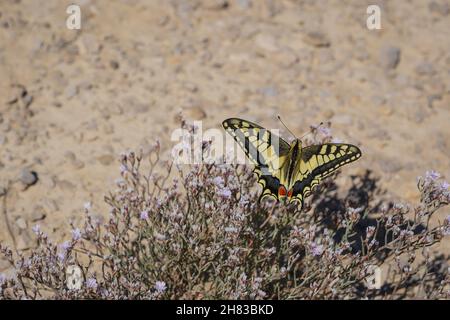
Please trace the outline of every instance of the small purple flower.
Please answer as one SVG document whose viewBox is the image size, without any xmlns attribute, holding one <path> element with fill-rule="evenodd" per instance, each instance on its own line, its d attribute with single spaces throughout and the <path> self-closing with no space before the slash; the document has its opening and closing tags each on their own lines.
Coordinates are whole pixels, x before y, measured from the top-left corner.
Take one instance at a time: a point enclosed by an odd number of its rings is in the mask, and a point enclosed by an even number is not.
<svg viewBox="0 0 450 320">
<path fill-rule="evenodd" d="M 444 190 L 448 190 L 450 186 L 450 184 L 446 181 L 445 181 L 441 184 L 441 188 Z"/>
<path fill-rule="evenodd" d="M 224 228 L 225 232 L 230 233 L 237 233 L 238 229 L 237 231 L 237 228 L 233 227 L 226 227 Z"/>
<path fill-rule="evenodd" d="M 140 215 L 140 219 L 143 220 L 147 220 L 149 216 L 148 214 L 149 214 L 147 210 L 142 210 L 144 211 L 141 211 Z"/>
<path fill-rule="evenodd" d="M 58 252 L 57 256 L 59 261 L 62 262 L 66 259 L 66 251 L 60 251 L 62 252 Z"/>
<path fill-rule="evenodd" d="M 218 187 L 221 188 L 223 188 L 224 184 L 224 179 L 220 176 L 218 176 L 213 179 L 213 183 Z"/>
<path fill-rule="evenodd" d="M 122 164 L 120 166 L 120 173 L 123 174 L 128 171 L 128 170 L 127 166 L 126 166 Z"/>
<path fill-rule="evenodd" d="M 434 181 L 440 178 L 441 175 L 437 172 L 433 170 L 429 170 L 431 171 L 426 171 L 426 179 L 430 181 Z"/>
<path fill-rule="evenodd" d="M 311 252 L 313 256 L 318 256 L 322 255 L 322 254 L 324 250 L 323 245 L 318 245 L 315 243 L 314 242 L 311 246 Z"/>
<path fill-rule="evenodd" d="M 321 126 L 320 125 L 317 129 L 320 133 L 327 137 L 331 136 L 331 132 L 330 128 Z"/>
<path fill-rule="evenodd" d="M 86 287 L 90 289 L 96 290 L 98 286 L 97 282 L 95 278 L 90 278 L 86 280 Z"/>
<path fill-rule="evenodd" d="M 77 240 L 81 239 L 81 231 L 77 228 L 75 229 L 73 229 L 72 232 L 72 239 L 75 241 L 79 241 Z"/>
<path fill-rule="evenodd" d="M 61 244 L 61 248 L 65 251 L 67 251 L 71 246 L 70 242 L 68 241 L 66 241 Z"/>
<path fill-rule="evenodd" d="M 162 281 L 156 281 L 155 285 L 154 287 L 157 292 L 157 293 L 161 294 L 165 292 L 167 288 L 166 283 Z"/>
<path fill-rule="evenodd" d="M 231 193 L 230 189 L 226 188 L 225 188 L 218 190 L 218 195 L 224 198 L 229 198 L 231 197 Z"/>
<path fill-rule="evenodd" d="M 6 281 L 7 280 L 6 276 L 2 273 L 0 273 L 0 285 L 3 285 Z"/>
<path fill-rule="evenodd" d="M 35 234 L 39 235 L 41 231 L 40 226 L 41 225 L 37 224 L 32 228 L 32 230 Z"/>
<path fill-rule="evenodd" d="M 84 207 L 85 211 L 87 211 L 91 210 L 92 206 L 91 202 L 86 202 L 85 204 L 84 202 Z"/>
<path fill-rule="evenodd" d="M 370 226 L 366 228 L 366 233 L 368 238 L 372 237 L 375 231 L 375 227 L 374 226 Z"/>
</svg>

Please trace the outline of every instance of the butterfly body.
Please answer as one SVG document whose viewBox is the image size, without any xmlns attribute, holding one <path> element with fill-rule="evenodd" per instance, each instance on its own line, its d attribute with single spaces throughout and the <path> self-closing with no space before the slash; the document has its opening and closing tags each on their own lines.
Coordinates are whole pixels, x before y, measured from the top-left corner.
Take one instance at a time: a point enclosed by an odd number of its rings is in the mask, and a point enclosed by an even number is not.
<svg viewBox="0 0 450 320">
<path fill-rule="evenodd" d="M 252 122 L 236 118 L 229 118 L 222 123 L 226 131 L 232 135 L 255 166 L 254 171 L 258 177 L 258 182 L 262 185 L 263 189 L 260 200 L 266 197 L 272 197 L 279 201 L 287 203 L 296 202 L 301 208 L 306 197 L 311 193 L 313 188 L 324 178 L 328 176 L 343 165 L 356 160 L 362 155 L 358 147 L 348 144 L 329 143 L 303 147 L 301 140 L 296 139 L 290 144 L 268 130 Z"/>
</svg>

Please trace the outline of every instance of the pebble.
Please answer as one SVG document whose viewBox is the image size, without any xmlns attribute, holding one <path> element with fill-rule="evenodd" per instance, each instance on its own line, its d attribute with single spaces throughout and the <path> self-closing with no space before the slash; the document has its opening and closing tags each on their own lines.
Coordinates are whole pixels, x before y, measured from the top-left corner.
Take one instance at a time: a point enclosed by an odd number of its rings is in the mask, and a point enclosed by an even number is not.
<svg viewBox="0 0 450 320">
<path fill-rule="evenodd" d="M 448 2 L 441 2 L 433 1 L 431 2 L 430 2 L 428 7 L 431 12 L 437 13 L 443 16 L 447 16 L 450 12 L 450 6 Z"/>
<path fill-rule="evenodd" d="M 102 155 L 98 157 L 97 156 L 97 160 L 103 165 L 106 166 L 110 165 L 115 161 L 115 157 L 109 154 L 104 154 L 106 155 Z"/>
<path fill-rule="evenodd" d="M 228 8 L 229 6 L 230 5 L 228 0 L 208 0 L 203 3 L 203 4 L 206 9 L 213 10 L 223 10 Z"/>
<path fill-rule="evenodd" d="M 35 222 L 43 220 L 46 218 L 46 214 L 45 209 L 40 205 L 36 205 L 29 215 L 29 217 L 30 221 Z"/>
<path fill-rule="evenodd" d="M 399 63 L 400 61 L 401 51 L 398 47 L 390 46 L 384 46 L 380 51 L 380 65 L 385 69 L 395 69 Z"/>
<path fill-rule="evenodd" d="M 34 242 L 29 233 L 27 230 L 23 230 L 17 237 L 16 240 L 16 244 L 17 250 L 26 250 L 32 248 L 34 244 Z"/>
<path fill-rule="evenodd" d="M 419 63 L 415 68 L 415 70 L 416 74 L 421 75 L 433 75 L 435 72 L 434 68 L 432 64 L 428 62 L 421 62 L 423 63 Z"/>
<path fill-rule="evenodd" d="M 70 99 L 72 98 L 78 94 L 79 90 L 78 86 L 74 84 L 69 84 L 64 91 L 64 94 L 66 98 Z"/>
<path fill-rule="evenodd" d="M 257 35 L 255 39 L 255 44 L 260 48 L 266 51 L 271 52 L 276 52 L 280 49 L 276 43 L 276 39 L 272 36 L 268 34 L 260 33 L 262 34 Z"/>
<path fill-rule="evenodd" d="M 21 230 L 23 230 L 27 229 L 27 223 L 25 219 L 21 217 L 17 219 L 16 222 L 17 227 Z"/>
<path fill-rule="evenodd" d="M 194 107 L 187 108 L 183 110 L 183 114 L 187 116 L 186 117 L 192 120 L 201 120 L 206 118 L 207 116 L 206 112 L 205 111 L 202 107 L 198 106 L 194 106 Z"/>
<path fill-rule="evenodd" d="M 329 47 L 331 43 L 329 39 L 326 34 L 323 33 L 318 31 L 311 31 L 304 35 L 303 40 L 306 43 L 315 47 Z"/>
<path fill-rule="evenodd" d="M 20 173 L 19 176 L 19 180 L 27 187 L 34 185 L 38 180 L 38 176 L 36 172 L 32 171 L 31 170 L 27 168 L 23 168 Z"/>
<path fill-rule="evenodd" d="M 120 66 L 118 62 L 114 60 L 113 60 L 111 61 L 110 62 L 110 67 L 114 70 L 120 69 L 119 68 Z"/>
</svg>

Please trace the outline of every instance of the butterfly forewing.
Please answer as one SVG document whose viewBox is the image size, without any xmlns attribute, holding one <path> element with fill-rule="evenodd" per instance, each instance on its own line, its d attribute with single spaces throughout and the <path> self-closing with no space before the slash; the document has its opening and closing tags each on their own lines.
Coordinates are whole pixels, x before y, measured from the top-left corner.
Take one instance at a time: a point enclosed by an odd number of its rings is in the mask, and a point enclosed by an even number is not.
<svg viewBox="0 0 450 320">
<path fill-rule="evenodd" d="M 289 144 L 278 136 L 263 128 L 251 122 L 235 118 L 224 120 L 223 124 L 224 128 L 232 135 L 235 140 L 241 147 L 251 162 L 258 167 L 263 175 L 272 175 L 283 165 L 289 150 Z"/>
</svg>

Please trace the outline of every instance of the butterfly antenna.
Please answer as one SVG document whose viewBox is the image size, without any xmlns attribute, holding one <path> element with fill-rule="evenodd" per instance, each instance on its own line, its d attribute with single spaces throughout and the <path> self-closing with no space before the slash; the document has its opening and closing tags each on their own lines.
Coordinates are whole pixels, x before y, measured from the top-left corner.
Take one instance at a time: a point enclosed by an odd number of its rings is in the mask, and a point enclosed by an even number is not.
<svg viewBox="0 0 450 320">
<path fill-rule="evenodd" d="M 291 135 L 295 138 L 297 138 L 293 132 L 286 126 L 279 115 L 277 117 L 278 119 L 283 125 Z"/>
<path fill-rule="evenodd" d="M 315 130 L 316 130 L 324 124 L 322 121 L 320 124 L 316 126 L 312 126 L 310 130 L 302 136 L 301 136 L 300 140 L 301 140 L 306 136 L 310 134 Z"/>
</svg>

